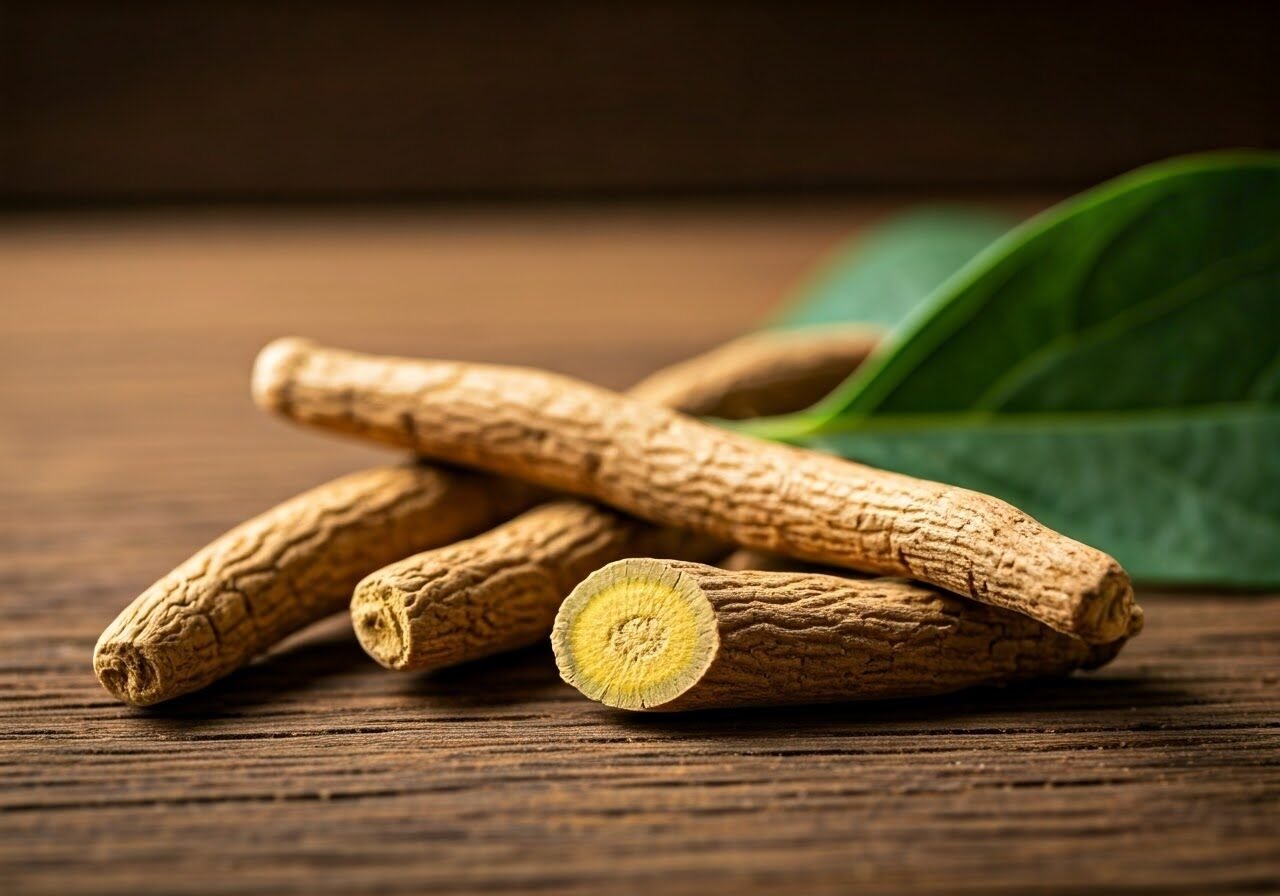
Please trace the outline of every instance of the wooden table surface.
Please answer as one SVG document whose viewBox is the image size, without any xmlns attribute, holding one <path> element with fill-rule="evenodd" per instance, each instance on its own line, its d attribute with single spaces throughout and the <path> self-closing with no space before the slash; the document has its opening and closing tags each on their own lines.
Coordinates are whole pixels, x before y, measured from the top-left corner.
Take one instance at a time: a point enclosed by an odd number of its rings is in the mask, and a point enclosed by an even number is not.
<svg viewBox="0 0 1280 896">
<path fill-rule="evenodd" d="M 294 332 L 358 348 L 544 365 L 614 386 L 747 329 L 819 254 L 890 203 L 836 206 L 742 205 L 234 215 L 185 213 L 8 218 L 0 226 L 0 891 L 62 893 L 458 892 L 483 889 L 564 893 L 861 892 L 1262 892 L 1280 888 L 1280 596 L 1141 592 L 1149 627 L 1110 668 L 1088 677 L 918 701 L 672 717 L 623 715 L 587 701 L 559 680 L 543 647 L 433 675 L 391 674 L 367 661 L 341 618 L 322 625 L 213 689 L 146 712 L 120 706 L 96 684 L 89 661 L 98 632 L 139 591 L 220 532 L 282 498 L 382 455 L 285 427 L 251 408 L 246 377 L 255 350 L 273 336 Z"/>
</svg>

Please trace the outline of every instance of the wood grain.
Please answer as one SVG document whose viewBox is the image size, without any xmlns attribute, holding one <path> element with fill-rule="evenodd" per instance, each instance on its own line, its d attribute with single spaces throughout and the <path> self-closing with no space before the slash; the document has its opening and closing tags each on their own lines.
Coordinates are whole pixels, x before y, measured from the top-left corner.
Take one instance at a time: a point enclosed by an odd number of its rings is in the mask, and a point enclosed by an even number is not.
<svg viewBox="0 0 1280 896">
<path fill-rule="evenodd" d="M 0 231 L 0 831 L 0 880 L 6 893 L 530 892 L 613 893 L 1081 892 L 1267 892 L 1280 887 L 1280 596 L 1138 593 L 1149 625 L 1114 664 L 1096 675 L 921 701 L 635 719 L 587 702 L 560 681 L 545 647 L 424 677 L 386 673 L 363 655 L 342 618 L 313 630 L 211 690 L 155 711 L 129 711 L 100 689 L 89 665 L 95 636 L 123 605 L 157 576 L 232 524 L 313 483 L 374 462 L 383 454 L 291 431 L 252 410 L 246 381 L 253 352 L 271 336 L 296 331 L 368 350 L 538 364 L 615 387 L 744 329 L 844 230 L 862 224 L 876 207 L 515 209 L 336 218 L 10 218 Z"/>
</svg>

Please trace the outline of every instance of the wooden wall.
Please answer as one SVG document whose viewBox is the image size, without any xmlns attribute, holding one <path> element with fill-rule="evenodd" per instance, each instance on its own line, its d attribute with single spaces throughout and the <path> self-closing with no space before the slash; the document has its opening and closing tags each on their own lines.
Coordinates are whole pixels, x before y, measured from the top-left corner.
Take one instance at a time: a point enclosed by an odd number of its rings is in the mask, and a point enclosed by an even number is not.
<svg viewBox="0 0 1280 896">
<path fill-rule="evenodd" d="M 914 0 L 874 3 L 541 0 L 537 2 L 248 2 L 11 0 L 0 7 L 0 198 L 19 203 L 208 198 L 379 198 L 468 194 L 627 193 L 636 191 L 1070 187 L 1170 154 L 1219 146 L 1280 146 L 1280 3 L 1099 2 L 933 3 Z"/>
</svg>

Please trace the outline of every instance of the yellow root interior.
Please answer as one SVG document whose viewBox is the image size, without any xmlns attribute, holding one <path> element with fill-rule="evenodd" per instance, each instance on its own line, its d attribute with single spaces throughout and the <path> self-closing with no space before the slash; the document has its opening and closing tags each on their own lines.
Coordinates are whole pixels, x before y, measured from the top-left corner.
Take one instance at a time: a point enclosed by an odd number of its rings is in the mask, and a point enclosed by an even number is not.
<svg viewBox="0 0 1280 896">
<path fill-rule="evenodd" d="M 630 560 L 609 565 L 583 582 L 562 608 L 554 641 L 563 677 L 587 696 L 611 706 L 630 709 L 653 708 L 670 701 L 693 685 L 705 673 L 718 646 L 714 615 L 709 602 L 693 582 L 685 580 L 658 561 Z"/>
</svg>

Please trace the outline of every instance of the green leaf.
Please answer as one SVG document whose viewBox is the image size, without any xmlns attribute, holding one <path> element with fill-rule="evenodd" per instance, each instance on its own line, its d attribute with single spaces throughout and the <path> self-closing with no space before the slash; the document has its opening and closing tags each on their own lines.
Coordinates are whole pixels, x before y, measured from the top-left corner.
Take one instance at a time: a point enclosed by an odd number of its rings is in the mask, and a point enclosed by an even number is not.
<svg viewBox="0 0 1280 896">
<path fill-rule="evenodd" d="M 794 417 L 765 420 L 745 428 L 914 475 L 961 484 L 1001 496 L 1057 529 L 1113 553 L 1136 578 L 1174 583 L 1217 583 L 1241 586 L 1280 586 L 1280 155 L 1232 153 L 1188 158 L 1148 167 L 1062 204 L 1008 234 L 941 287 L 872 362 L 818 407 Z"/>
<path fill-rule="evenodd" d="M 1052 527 L 1099 546 L 1116 556 L 1136 578 L 1152 581 L 1249 586 L 1275 584 L 1280 577 L 1276 556 L 1280 543 L 1280 409 L 1246 405 L 1202 408 L 1168 415 L 1100 414 L 1084 418 L 1012 414 L 995 422 L 962 417 L 873 426 L 813 436 L 808 445 L 877 466 L 999 495 Z"/>
<path fill-rule="evenodd" d="M 961 208 L 923 208 L 904 213 L 837 248 L 830 259 L 799 288 L 770 326 L 788 328 L 842 322 L 877 324 L 891 329 L 905 319 L 943 282 L 1009 229 L 1012 222 L 991 212 Z"/>
</svg>

